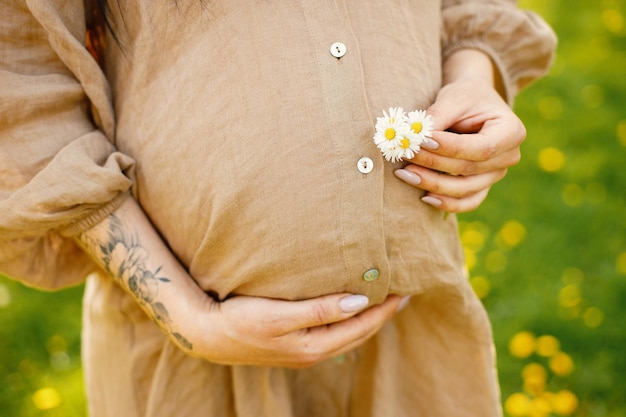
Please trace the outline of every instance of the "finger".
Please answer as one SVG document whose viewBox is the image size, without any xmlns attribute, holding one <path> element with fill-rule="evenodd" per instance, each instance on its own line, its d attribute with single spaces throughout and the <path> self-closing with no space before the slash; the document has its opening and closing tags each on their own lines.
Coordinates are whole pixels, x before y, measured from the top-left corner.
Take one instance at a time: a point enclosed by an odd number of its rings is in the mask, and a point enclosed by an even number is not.
<svg viewBox="0 0 626 417">
<path fill-rule="evenodd" d="M 347 294 L 333 294 L 312 299 L 297 301 L 274 301 L 272 308 L 273 312 L 268 319 L 274 322 L 273 330 L 276 336 L 284 335 L 297 330 L 326 325 L 350 318 L 362 311 L 369 305 L 369 298 L 363 295 Z"/>
<path fill-rule="evenodd" d="M 433 170 L 454 175 L 469 176 L 508 168 L 518 163 L 521 157 L 520 148 L 515 148 L 486 161 L 474 161 L 450 157 L 423 150 L 418 153 L 410 161 L 412 164 Z"/>
<path fill-rule="evenodd" d="M 502 179 L 506 175 L 507 169 L 502 169 L 480 174 L 468 176 L 455 176 L 442 173 L 414 165 L 409 165 L 403 169 L 394 171 L 395 175 L 409 184 L 428 192 L 453 198 L 465 198 L 491 186 Z"/>
<path fill-rule="evenodd" d="M 433 122 L 433 129 L 436 131 L 443 131 L 449 129 L 460 121 L 466 119 L 466 107 L 458 105 L 458 101 L 451 101 L 451 96 L 449 95 L 440 93 L 437 97 L 436 101 L 428 108 L 426 110 L 427 114 L 431 115 Z"/>
<path fill-rule="evenodd" d="M 328 326 L 322 326 L 309 329 L 306 335 L 311 339 L 307 345 L 307 351 L 300 364 L 305 367 L 324 359 L 345 353 L 361 345 L 379 331 L 382 327 L 398 310 L 404 299 L 397 295 L 391 295 L 382 303 L 372 307 L 360 314 L 347 320 L 334 323 Z"/>
<path fill-rule="evenodd" d="M 479 207 L 486 198 L 490 189 L 488 188 L 462 198 L 455 198 L 437 194 L 428 194 L 420 199 L 424 202 L 443 211 L 453 213 L 460 213 L 472 211 Z"/>
<path fill-rule="evenodd" d="M 446 131 L 433 131 L 432 139 L 439 145 L 435 151 L 439 155 L 446 156 L 450 158 L 459 159 L 470 161 L 488 161 L 519 147 L 526 137 L 526 131 L 524 126 L 520 120 L 516 116 L 511 118 L 487 121 L 477 133 L 458 133 Z"/>
</svg>

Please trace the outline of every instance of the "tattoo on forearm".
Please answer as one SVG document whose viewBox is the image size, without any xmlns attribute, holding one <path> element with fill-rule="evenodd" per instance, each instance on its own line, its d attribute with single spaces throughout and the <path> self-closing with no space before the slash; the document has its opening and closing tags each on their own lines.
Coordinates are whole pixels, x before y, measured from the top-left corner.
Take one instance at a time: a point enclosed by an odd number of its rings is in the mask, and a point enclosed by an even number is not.
<svg viewBox="0 0 626 417">
<path fill-rule="evenodd" d="M 132 292 L 138 301 L 149 311 L 156 323 L 175 338 L 179 344 L 190 350 L 194 349 L 192 343 L 177 331 L 165 305 L 157 300 L 160 284 L 170 282 L 169 278 L 160 275 L 160 267 L 153 271 L 149 270 L 145 264 L 149 254 L 139 241 L 139 237 L 128 232 L 120 219 L 112 214 L 107 239 L 100 241 L 84 234 L 79 236 L 80 240 L 96 253 L 96 257 L 103 262 L 104 269 Z"/>
</svg>

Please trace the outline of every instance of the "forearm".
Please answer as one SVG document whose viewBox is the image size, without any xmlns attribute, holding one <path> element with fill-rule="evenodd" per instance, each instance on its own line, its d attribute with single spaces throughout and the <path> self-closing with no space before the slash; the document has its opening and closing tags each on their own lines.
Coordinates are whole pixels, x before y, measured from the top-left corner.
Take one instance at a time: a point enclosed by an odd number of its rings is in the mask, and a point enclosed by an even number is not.
<svg viewBox="0 0 626 417">
<path fill-rule="evenodd" d="M 145 311 L 164 331 L 175 342 L 187 351 L 193 351 L 192 335 L 182 334 L 179 324 L 194 318 L 190 307 L 196 302 L 207 302 L 207 297 L 188 274 L 159 236 L 143 211 L 133 198 L 128 198 L 121 207 L 102 222 L 77 236 L 77 241 L 105 271 L 109 273 L 119 284 L 131 294 Z"/>
</svg>

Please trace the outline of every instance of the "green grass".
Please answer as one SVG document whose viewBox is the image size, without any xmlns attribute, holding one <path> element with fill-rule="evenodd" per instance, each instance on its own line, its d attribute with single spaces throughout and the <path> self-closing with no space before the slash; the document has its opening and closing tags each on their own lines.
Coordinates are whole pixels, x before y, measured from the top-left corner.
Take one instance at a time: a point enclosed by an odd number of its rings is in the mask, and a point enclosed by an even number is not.
<svg viewBox="0 0 626 417">
<path fill-rule="evenodd" d="M 557 1 L 546 2 L 525 0 L 521 6 L 536 10 L 550 22 L 559 36 L 557 58 L 550 75 L 523 92 L 516 100 L 516 110 L 527 126 L 528 137 L 522 148 L 522 160 L 503 181 L 494 187 L 487 201 L 477 211 L 460 216 L 462 232 L 475 230 L 477 221 L 486 241 L 475 253 L 476 263 L 471 270 L 471 277 L 483 277 L 492 287 L 483 300 L 492 318 L 499 357 L 499 370 L 504 400 L 516 392 L 524 392 L 523 366 L 533 361 L 547 365 L 549 359 L 536 354 L 523 358 L 512 356 L 508 347 L 511 337 L 520 331 L 530 331 L 537 335 L 552 335 L 560 341 L 561 350 L 573 358 L 574 369 L 569 375 L 557 376 L 549 370 L 546 392 L 567 389 L 576 395 L 580 403 L 575 416 L 626 416 L 626 330 L 623 317 L 626 307 L 626 114 L 624 103 L 626 88 L 626 31 L 624 23 L 626 4 L 617 1 L 576 2 Z M 518 246 L 503 245 L 500 229 L 510 219 L 524 225 L 525 234 Z M 463 240 L 472 249 L 472 235 Z M 506 259 L 506 268 L 492 261 Z M 537 392 L 532 398 L 546 398 Z"/>
<path fill-rule="evenodd" d="M 556 412 L 541 412 L 540 406 L 552 397 L 545 392 L 572 391 L 579 403 L 574 416 L 626 417 L 626 330 L 624 317 L 626 310 L 626 5 L 624 1 L 555 1 L 523 0 L 520 5 L 537 11 L 552 24 L 560 38 L 557 58 L 550 75 L 523 92 L 516 100 L 516 110 L 527 126 L 529 136 L 522 148 L 522 162 L 491 190 L 489 198 L 477 211 L 459 216 L 461 233 L 466 247 L 472 282 L 484 295 L 482 299 L 493 321 L 503 399 L 522 392 L 535 406 L 534 416 L 558 416 Z M 0 277 L 0 416 L 85 416 L 85 405 L 80 364 L 80 308 L 81 286 L 55 293 L 40 293 Z M 573 370 L 558 376 L 549 366 L 550 359 L 535 352 L 526 357 L 515 356 L 508 350 L 511 337 L 527 330 L 536 336 L 551 335 L 560 342 L 560 350 L 573 359 Z M 547 371 L 546 385 L 532 385 L 528 375 L 524 378 L 521 370 L 529 363 L 541 363 Z M 56 405 L 48 410 L 37 409 L 42 407 Z"/>
<path fill-rule="evenodd" d="M 52 293 L 42 292 L 25 287 L 0 276 L 0 417 L 29 417 L 33 416 L 62 417 L 82 417 L 86 415 L 86 410 L 80 358 L 80 334 L 82 286 Z"/>
</svg>

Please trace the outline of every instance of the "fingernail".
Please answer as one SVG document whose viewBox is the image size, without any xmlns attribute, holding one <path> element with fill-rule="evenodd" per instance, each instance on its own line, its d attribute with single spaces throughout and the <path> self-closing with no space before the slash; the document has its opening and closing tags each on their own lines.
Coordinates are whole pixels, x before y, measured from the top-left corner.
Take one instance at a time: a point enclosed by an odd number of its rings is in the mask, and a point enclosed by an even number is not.
<svg viewBox="0 0 626 417">
<path fill-rule="evenodd" d="M 345 313 L 350 313 L 364 309 L 369 304 L 369 300 L 367 296 L 361 295 L 352 295 L 340 299 L 339 304 L 340 309 Z"/>
<path fill-rule="evenodd" d="M 430 196 L 425 196 L 421 198 L 421 202 L 422 201 L 433 206 L 438 207 L 442 205 L 442 201 L 434 197 Z"/>
<path fill-rule="evenodd" d="M 394 173 L 398 178 L 407 183 L 411 185 L 417 186 L 421 184 L 422 181 L 420 176 L 408 170 L 403 169 L 399 169 L 394 171 Z"/>
<path fill-rule="evenodd" d="M 411 298 L 411 296 L 405 296 L 401 301 L 397 307 L 396 312 L 398 312 L 404 309 L 408 304 Z"/>
<path fill-rule="evenodd" d="M 439 148 L 439 143 L 430 138 L 425 138 L 421 145 L 424 148 L 430 150 L 435 150 Z"/>
</svg>

